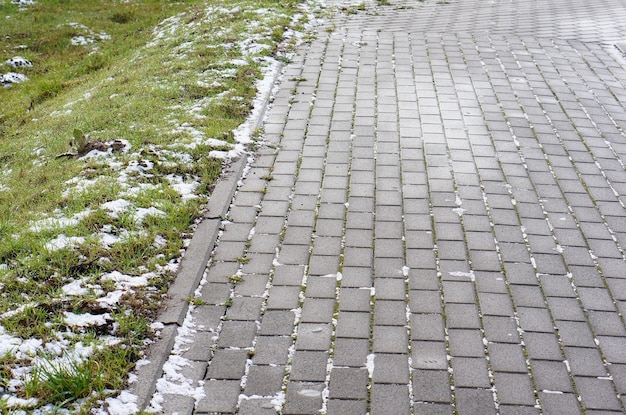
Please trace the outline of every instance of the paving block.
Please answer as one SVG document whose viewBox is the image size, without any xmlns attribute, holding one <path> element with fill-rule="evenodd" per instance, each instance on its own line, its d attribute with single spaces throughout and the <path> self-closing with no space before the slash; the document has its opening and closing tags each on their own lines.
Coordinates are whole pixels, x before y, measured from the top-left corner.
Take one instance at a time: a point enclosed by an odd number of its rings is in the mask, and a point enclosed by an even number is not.
<svg viewBox="0 0 626 415">
<path fill-rule="evenodd" d="M 256 322 L 240 321 L 224 321 L 217 343 L 218 347 L 222 348 L 235 347 L 244 348 L 253 346 L 254 339 L 256 335 Z"/>
<path fill-rule="evenodd" d="M 482 334 L 479 330 L 455 329 L 448 329 L 450 355 L 458 357 L 485 357 L 485 347 Z"/>
<path fill-rule="evenodd" d="M 371 392 L 371 415 L 377 414 L 384 415 L 382 414 L 406 415 L 410 414 L 410 403 L 408 387 L 406 385 L 384 384 L 373 384 Z"/>
<path fill-rule="evenodd" d="M 333 331 L 333 327 L 330 323 L 320 324 L 304 323 L 300 323 L 298 327 L 297 338 L 295 345 L 297 350 L 303 350 L 326 351 L 330 349 L 331 343 L 331 339 Z"/>
<path fill-rule="evenodd" d="M 288 358 L 289 350 L 293 343 L 291 336 L 259 336 L 256 342 L 252 359 L 253 363 L 259 365 L 286 365 Z"/>
<path fill-rule="evenodd" d="M 407 328 L 403 326 L 379 326 L 375 325 L 373 329 L 373 353 L 407 353 L 408 349 L 408 335 Z"/>
<path fill-rule="evenodd" d="M 335 366 L 358 367 L 365 367 L 367 361 L 367 357 L 370 353 L 369 346 L 369 339 L 365 338 L 361 339 L 345 338 L 337 338 L 334 343 L 334 350 L 333 363 Z"/>
<path fill-rule="evenodd" d="M 306 351 L 296 350 L 291 368 L 290 380 L 296 381 L 323 382 L 326 377 L 326 367 L 328 360 L 328 351 Z"/>
<path fill-rule="evenodd" d="M 248 352 L 245 350 L 218 349 L 214 354 L 209 364 L 209 367 L 206 374 L 206 379 L 229 379 L 236 380 L 241 378 L 245 371 L 246 362 L 248 358 Z"/>
<path fill-rule="evenodd" d="M 367 400 L 357 400 L 335 399 L 331 397 L 327 403 L 327 409 L 329 414 L 340 415 L 344 415 L 365 414 L 367 411 Z"/>
<path fill-rule="evenodd" d="M 449 374 L 447 370 L 424 370 L 418 369 L 413 371 L 413 396 L 415 401 L 446 403 L 452 402 L 451 389 L 451 382 Z"/>
<path fill-rule="evenodd" d="M 262 318 L 262 323 L 259 332 L 260 335 L 277 336 L 289 336 L 294 332 L 295 322 L 295 315 L 293 311 L 281 310 L 267 310 Z"/>
<path fill-rule="evenodd" d="M 287 386 L 285 409 L 285 413 L 296 415 L 308 415 L 316 413 L 322 408 L 322 393 L 325 387 L 325 383 L 301 382 L 289 382 Z"/>
<path fill-rule="evenodd" d="M 330 382 L 329 386 L 330 390 L 330 399 L 336 398 L 341 399 L 368 400 L 368 382 L 369 378 L 367 369 L 363 368 L 333 368 L 330 375 Z"/>
<path fill-rule="evenodd" d="M 505 343 L 490 343 L 488 346 L 489 356 L 492 368 L 495 372 L 527 373 L 527 369 L 526 360 L 521 345 Z"/>
<path fill-rule="evenodd" d="M 459 414 L 482 414 L 486 415 L 491 414 L 495 415 L 497 413 L 493 397 L 493 393 L 489 389 L 467 388 L 456 388 L 455 391 L 456 404 Z"/>
<path fill-rule="evenodd" d="M 446 345 L 443 341 L 413 341 L 411 353 L 412 357 L 412 367 L 418 369 L 440 369 L 444 370 L 448 368 L 448 363 Z"/>
<path fill-rule="evenodd" d="M 390 383 L 405 384 L 409 382 L 409 370 L 408 355 L 398 354 L 389 354 L 377 353 L 374 358 L 374 369 L 372 377 L 373 383 Z"/>
<path fill-rule="evenodd" d="M 204 397 L 197 402 L 195 410 L 199 413 L 207 412 L 210 413 L 235 413 L 240 393 L 240 380 L 209 380 L 204 383 Z"/>
<path fill-rule="evenodd" d="M 535 401 L 534 390 L 529 375 L 525 373 L 523 374 L 495 372 L 495 387 L 499 402 L 503 404 L 522 405 L 534 405 Z"/>
<path fill-rule="evenodd" d="M 246 385 L 244 391 L 245 395 L 250 396 L 276 396 L 282 389 L 283 381 L 285 374 L 285 366 L 264 366 L 252 365 L 249 369 L 246 380 Z"/>
</svg>

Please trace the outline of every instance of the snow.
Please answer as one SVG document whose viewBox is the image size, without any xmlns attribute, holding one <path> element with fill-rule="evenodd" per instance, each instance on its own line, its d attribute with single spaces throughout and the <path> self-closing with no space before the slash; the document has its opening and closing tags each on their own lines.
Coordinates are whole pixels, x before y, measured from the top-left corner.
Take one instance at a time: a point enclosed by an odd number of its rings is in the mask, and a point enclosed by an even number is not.
<svg viewBox="0 0 626 415">
<path fill-rule="evenodd" d="M 89 293 L 89 289 L 82 287 L 82 281 L 80 280 L 75 280 L 70 283 L 63 286 L 62 290 L 66 295 L 71 296 L 80 296 L 85 295 Z"/>
<path fill-rule="evenodd" d="M 103 274 L 101 277 L 101 281 L 111 281 L 115 282 L 115 287 L 119 290 L 126 290 L 135 287 L 139 287 L 148 285 L 148 278 L 145 276 L 132 276 L 123 274 L 117 270 L 112 272 Z"/>
<path fill-rule="evenodd" d="M 49 251 L 55 251 L 67 248 L 73 248 L 82 245 L 85 241 L 85 237 L 69 237 L 64 234 L 60 234 L 58 237 L 52 240 L 45 244 L 45 249 Z"/>
<path fill-rule="evenodd" d="M 139 407 L 137 405 L 138 397 L 135 395 L 127 391 L 122 391 L 118 397 L 114 398 L 108 398 L 105 400 L 108 410 L 108 414 L 113 415 L 128 415 L 133 414 L 139 411 Z"/>
<path fill-rule="evenodd" d="M 94 315 L 89 313 L 81 314 L 77 314 L 70 312 L 64 312 L 65 318 L 65 322 L 68 326 L 73 327 L 84 327 L 101 326 L 107 324 L 107 322 L 112 320 L 111 316 L 107 313 L 99 315 Z"/>
<path fill-rule="evenodd" d="M 12 84 L 24 82 L 28 80 L 28 79 L 29 78 L 22 74 L 14 72 L 9 72 L 3 75 L 0 75 L 0 85 L 4 86 L 5 87 L 10 87 Z"/>
<path fill-rule="evenodd" d="M 20 56 L 16 56 L 12 58 L 7 60 L 6 63 L 11 66 L 15 68 L 26 67 L 31 67 L 33 66 L 32 62 L 27 59 Z"/>
<path fill-rule="evenodd" d="M 114 218 L 118 218 L 120 214 L 126 212 L 133 204 L 127 200 L 123 199 L 118 199 L 108 202 L 102 203 L 101 207 L 109 212 L 109 215 Z"/>
</svg>

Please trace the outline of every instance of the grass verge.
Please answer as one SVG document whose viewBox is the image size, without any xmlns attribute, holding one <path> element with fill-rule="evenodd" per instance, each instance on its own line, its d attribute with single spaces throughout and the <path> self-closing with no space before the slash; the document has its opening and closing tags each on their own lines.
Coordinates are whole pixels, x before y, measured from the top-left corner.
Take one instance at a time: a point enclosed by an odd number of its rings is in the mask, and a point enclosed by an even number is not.
<svg viewBox="0 0 626 415">
<path fill-rule="evenodd" d="M 5 41 L 0 50 L 0 71 L 3 86 L 0 93 L 0 411 L 37 410 L 41 413 L 87 413 L 124 386 L 127 376 L 154 332 L 149 327 L 178 265 L 180 256 L 226 160 L 245 149 L 233 132 L 246 119 L 257 91 L 256 82 L 271 63 L 284 58 L 285 40 L 300 17 L 298 3 L 291 0 L 184 1 L 140 0 L 120 1 L 0 0 L 0 37 Z"/>
</svg>

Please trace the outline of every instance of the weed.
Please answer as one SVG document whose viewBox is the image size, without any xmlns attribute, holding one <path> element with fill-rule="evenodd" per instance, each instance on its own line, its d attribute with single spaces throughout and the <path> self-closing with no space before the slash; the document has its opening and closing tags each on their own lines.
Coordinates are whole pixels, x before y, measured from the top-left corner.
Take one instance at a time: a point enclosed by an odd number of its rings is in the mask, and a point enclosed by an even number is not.
<svg viewBox="0 0 626 415">
<path fill-rule="evenodd" d="M 64 360 L 56 361 L 46 359 L 34 368 L 31 376 L 25 383 L 24 388 L 27 398 L 35 397 L 44 402 L 55 402 L 57 406 L 62 407 L 75 400 L 89 396 L 93 391 L 102 392 L 105 386 L 102 378 L 102 366 L 92 358 L 84 362 L 79 362 L 67 356 Z"/>
<path fill-rule="evenodd" d="M 237 284 L 244 281 L 244 278 L 240 275 L 233 275 L 229 277 L 229 281 L 233 284 Z"/>
<path fill-rule="evenodd" d="M 199 306 L 209 304 L 201 298 L 199 297 L 188 297 L 187 300 L 188 303 L 195 306 Z"/>
<path fill-rule="evenodd" d="M 236 258 L 236 261 L 241 264 L 246 264 L 250 262 L 250 258 L 243 257 L 240 257 Z"/>
</svg>

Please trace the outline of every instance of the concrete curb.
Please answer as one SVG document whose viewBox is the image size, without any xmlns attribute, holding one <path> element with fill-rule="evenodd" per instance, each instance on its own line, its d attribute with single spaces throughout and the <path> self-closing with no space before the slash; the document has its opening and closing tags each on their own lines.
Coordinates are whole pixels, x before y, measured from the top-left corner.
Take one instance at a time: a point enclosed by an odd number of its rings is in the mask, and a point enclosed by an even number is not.
<svg viewBox="0 0 626 415">
<path fill-rule="evenodd" d="M 231 164 L 214 189 L 209 200 L 204 218 L 199 224 L 186 251 L 178 273 L 168 292 L 164 307 L 156 320 L 164 325 L 158 339 L 148 347 L 146 354 L 147 363 L 136 368 L 135 373 L 139 380 L 130 385 L 129 391 L 138 397 L 136 404 L 141 411 L 146 408 L 156 390 L 156 384 L 163 374 L 163 366 L 168 359 L 174 346 L 178 330 L 185 318 L 189 308 L 188 298 L 193 295 L 201 280 L 218 237 L 222 217 L 226 215 L 248 162 L 246 155 Z M 256 100 L 258 108 L 246 122 L 252 132 L 256 130 L 262 125 L 272 92 L 266 89 Z M 270 73 L 271 84 L 275 85 L 282 71 L 282 64 L 277 62 L 274 71 Z"/>
</svg>

